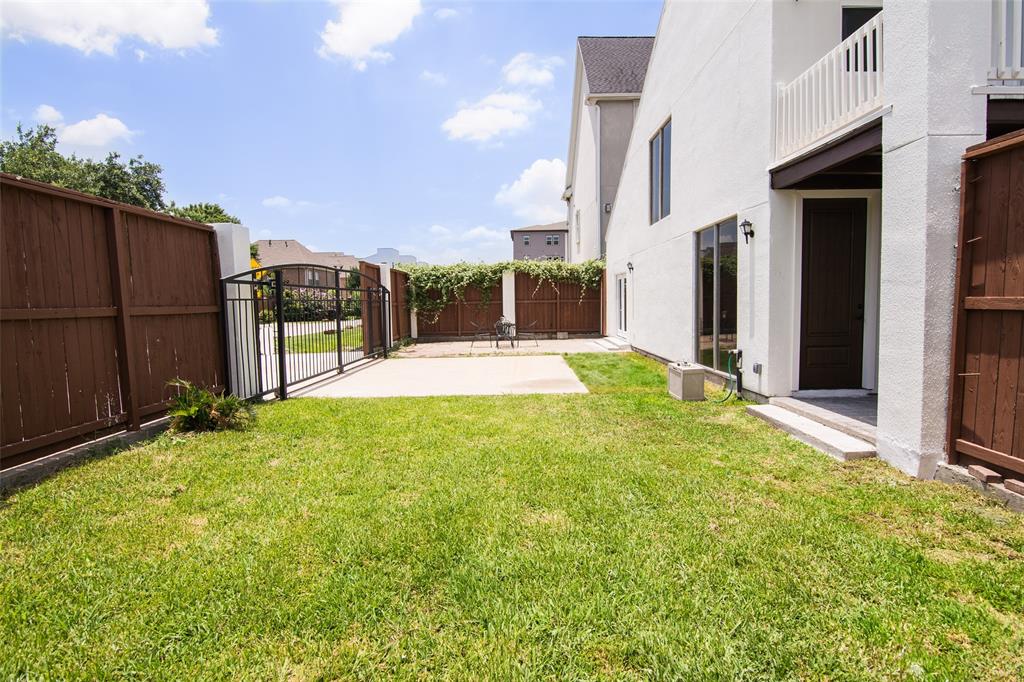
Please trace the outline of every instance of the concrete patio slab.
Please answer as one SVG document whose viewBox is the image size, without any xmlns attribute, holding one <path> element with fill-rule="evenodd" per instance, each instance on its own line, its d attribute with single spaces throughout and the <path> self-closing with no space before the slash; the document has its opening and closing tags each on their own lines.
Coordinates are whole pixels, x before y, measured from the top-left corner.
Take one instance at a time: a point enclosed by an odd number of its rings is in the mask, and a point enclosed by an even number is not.
<svg viewBox="0 0 1024 682">
<path fill-rule="evenodd" d="M 373 361 L 338 376 L 291 392 L 293 397 L 404 397 L 460 395 L 546 394 L 587 393 L 587 390 L 561 356 L 554 355 L 506 356 L 441 358 L 390 359 Z"/>
</svg>

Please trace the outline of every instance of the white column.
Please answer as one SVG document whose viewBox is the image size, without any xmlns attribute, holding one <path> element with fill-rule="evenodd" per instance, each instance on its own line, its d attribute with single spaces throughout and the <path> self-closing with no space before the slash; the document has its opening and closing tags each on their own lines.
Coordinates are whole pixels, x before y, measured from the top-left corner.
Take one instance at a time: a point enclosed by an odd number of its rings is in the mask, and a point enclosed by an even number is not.
<svg viewBox="0 0 1024 682">
<path fill-rule="evenodd" d="M 514 324 L 516 320 L 515 300 L 516 302 L 515 281 L 515 271 L 504 271 L 502 277 L 502 309 L 504 317 Z"/>
<path fill-rule="evenodd" d="M 984 140 L 986 113 L 985 96 L 971 95 L 971 87 L 985 82 L 990 52 L 990 3 L 957 0 L 933 3 L 905 2 L 885 3 L 885 99 L 893 108 L 883 123 L 883 175 L 879 322 L 878 451 L 881 458 L 912 475 L 930 479 L 938 462 L 946 460 L 945 440 L 956 243 L 959 213 L 960 158 L 966 147 Z"/>
<path fill-rule="evenodd" d="M 390 294 L 393 295 L 391 291 L 391 264 L 384 262 L 379 263 L 380 271 L 380 280 L 381 286 L 387 288 Z M 394 333 L 394 322 L 391 318 L 391 307 L 389 298 L 389 304 L 384 312 L 389 332 L 389 346 L 394 343 L 395 338 Z"/>
<path fill-rule="evenodd" d="M 229 381 L 233 393 L 245 397 L 253 397 L 258 391 L 258 365 L 256 361 L 257 346 L 255 336 L 254 306 L 243 303 L 233 303 L 229 301 L 225 312 L 227 323 L 227 354 Z M 227 277 L 250 269 L 250 233 L 247 227 L 231 223 L 217 223 L 212 225 L 216 233 L 222 277 Z M 243 283 L 228 285 L 228 299 L 252 299 L 252 286 Z"/>
</svg>

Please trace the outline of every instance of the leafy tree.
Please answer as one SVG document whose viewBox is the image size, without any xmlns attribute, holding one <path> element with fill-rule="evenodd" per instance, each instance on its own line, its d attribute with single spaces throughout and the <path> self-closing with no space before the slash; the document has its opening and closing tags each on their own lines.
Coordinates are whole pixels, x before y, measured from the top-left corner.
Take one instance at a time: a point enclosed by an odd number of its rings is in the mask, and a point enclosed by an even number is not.
<svg viewBox="0 0 1024 682">
<path fill-rule="evenodd" d="M 111 151 L 103 161 L 96 161 L 74 155 L 64 156 L 57 149 L 57 136 L 54 128 L 44 125 L 26 130 L 19 124 L 16 130 L 16 140 L 0 141 L 0 170 L 31 179 L 155 210 L 165 209 L 162 169 L 158 164 L 145 161 L 141 155 L 122 162 L 120 154 Z"/>
<path fill-rule="evenodd" d="M 167 208 L 167 214 L 203 223 L 231 223 L 240 224 L 240 219 L 226 212 L 218 203 L 194 203 L 179 207 L 172 201 Z"/>
<path fill-rule="evenodd" d="M 170 214 L 206 223 L 215 222 L 239 223 L 238 218 L 229 214 L 217 204 L 199 203 L 178 207 L 173 202 L 168 206 L 164 199 L 165 187 L 162 177 L 162 167 L 158 164 L 146 161 L 141 155 L 125 160 L 117 153 L 112 151 L 102 162 L 73 155 L 65 156 L 57 150 L 58 139 L 55 128 L 46 125 L 25 129 L 19 124 L 16 130 L 16 139 L 0 141 L 0 171 L 157 211 L 166 211 Z"/>
</svg>

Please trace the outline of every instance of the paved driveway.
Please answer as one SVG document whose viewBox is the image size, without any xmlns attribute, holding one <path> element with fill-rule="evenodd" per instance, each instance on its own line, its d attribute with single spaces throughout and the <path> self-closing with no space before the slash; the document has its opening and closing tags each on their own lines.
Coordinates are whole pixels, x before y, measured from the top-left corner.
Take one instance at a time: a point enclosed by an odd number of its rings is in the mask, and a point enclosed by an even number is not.
<svg viewBox="0 0 1024 682">
<path fill-rule="evenodd" d="M 540 355 L 536 356 L 508 356 L 377 360 L 347 371 L 343 375 L 292 391 L 290 395 L 297 397 L 376 397 L 561 393 L 586 393 L 587 390 L 561 356 Z"/>
</svg>

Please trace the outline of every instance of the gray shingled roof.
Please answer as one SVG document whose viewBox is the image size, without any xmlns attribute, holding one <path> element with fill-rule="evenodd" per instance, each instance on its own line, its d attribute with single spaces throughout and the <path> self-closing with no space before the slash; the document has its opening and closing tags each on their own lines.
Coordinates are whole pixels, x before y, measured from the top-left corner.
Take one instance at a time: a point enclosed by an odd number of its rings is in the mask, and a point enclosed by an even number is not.
<svg viewBox="0 0 1024 682">
<path fill-rule="evenodd" d="M 641 93 L 654 41 L 654 36 L 620 37 L 584 37 L 577 38 L 579 45 L 590 93 L 595 94 L 620 93 Z"/>
<path fill-rule="evenodd" d="M 353 268 L 358 267 L 358 259 L 351 255 L 340 252 L 320 252 L 312 251 L 300 242 L 293 239 L 274 239 L 272 240 L 259 240 L 255 242 L 258 246 L 259 261 L 261 265 L 267 267 L 292 263 L 316 264 L 330 267 Z"/>
<path fill-rule="evenodd" d="M 534 225 L 511 229 L 510 232 L 543 232 L 568 231 L 566 220 L 553 223 Z"/>
</svg>

